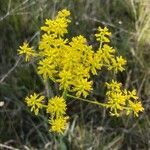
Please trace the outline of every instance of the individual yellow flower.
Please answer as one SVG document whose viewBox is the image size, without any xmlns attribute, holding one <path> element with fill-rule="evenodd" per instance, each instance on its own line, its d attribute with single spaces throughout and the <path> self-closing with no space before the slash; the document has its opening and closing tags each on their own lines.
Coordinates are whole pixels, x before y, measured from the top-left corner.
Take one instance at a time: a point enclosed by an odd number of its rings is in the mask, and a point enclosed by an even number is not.
<svg viewBox="0 0 150 150">
<path fill-rule="evenodd" d="M 47 58 L 46 59 L 40 60 L 38 66 L 38 74 L 42 75 L 44 79 L 49 79 L 47 78 L 53 79 L 53 76 L 58 72 L 55 70 L 55 66 L 52 62 L 51 64 L 51 59 Z"/>
<path fill-rule="evenodd" d="M 65 129 L 66 129 L 67 123 L 67 121 L 69 117 L 65 116 L 61 116 L 61 117 L 55 119 L 51 119 L 50 117 L 49 122 L 51 126 L 51 127 L 50 131 L 58 133 L 63 134 Z"/>
<path fill-rule="evenodd" d="M 115 49 L 112 47 L 106 44 L 104 44 L 102 48 L 98 50 L 103 52 L 101 52 L 102 54 L 103 64 L 106 65 L 104 64 L 108 65 L 112 65 L 110 64 L 111 60 L 115 57 Z"/>
<path fill-rule="evenodd" d="M 55 117 L 61 116 L 65 114 L 66 114 L 66 108 L 67 110 L 66 106 L 67 108 L 66 102 L 63 97 L 58 97 L 56 96 L 54 97 L 50 99 L 49 99 L 47 107 L 47 113 L 53 114 L 52 115 L 52 117 L 55 116 L 53 117 L 57 116 Z"/>
<path fill-rule="evenodd" d="M 33 93 L 35 94 L 31 95 L 30 96 L 25 98 L 25 102 L 27 103 L 27 106 L 31 107 L 31 111 L 32 111 L 36 114 L 34 115 L 38 115 L 40 109 L 42 109 L 44 105 L 43 106 L 43 101 L 45 97 L 43 96 L 38 95 L 40 94 Z"/>
<path fill-rule="evenodd" d="M 127 115 L 131 113 L 132 111 L 134 114 L 134 116 L 138 117 L 139 116 L 139 112 L 143 112 L 144 110 L 143 105 L 142 107 L 141 101 L 134 101 L 136 102 L 129 101 L 129 111 L 127 111 Z"/>
<path fill-rule="evenodd" d="M 106 85 L 108 90 L 106 94 L 110 92 L 108 91 L 112 92 L 119 93 L 121 92 L 121 88 L 122 84 L 114 80 L 113 79 L 110 83 L 106 82 Z"/>
<path fill-rule="evenodd" d="M 45 22 L 45 26 L 42 26 L 41 29 L 42 30 L 48 34 L 50 34 L 53 30 L 52 29 L 54 25 L 53 26 L 54 22 L 54 21 L 50 19 L 46 19 Z"/>
<path fill-rule="evenodd" d="M 95 53 L 94 54 L 92 59 L 91 62 L 90 68 L 93 75 L 97 75 L 97 70 L 101 70 L 102 66 L 104 65 L 103 62 L 103 56 L 102 58 L 103 54 L 102 56 L 102 51 L 100 50 Z"/>
<path fill-rule="evenodd" d="M 69 43 L 73 49 L 80 51 L 84 51 L 85 49 L 85 47 L 87 43 L 87 41 L 85 37 L 81 35 L 78 36 L 74 37 L 73 37 L 71 42 Z"/>
<path fill-rule="evenodd" d="M 107 27 L 101 28 L 102 27 L 98 27 L 98 32 L 99 33 L 95 34 L 97 41 L 102 42 L 108 42 L 106 43 L 110 42 L 109 38 L 107 38 L 111 36 L 111 31 L 110 33 Z"/>
<path fill-rule="evenodd" d="M 112 58 L 111 61 L 111 65 L 109 67 L 110 70 L 114 70 L 117 74 L 118 71 L 122 71 L 125 70 L 124 65 L 126 64 L 126 60 L 122 58 L 124 57 L 121 56 L 120 57 L 116 57 L 116 59 Z"/>
<path fill-rule="evenodd" d="M 85 67 L 84 65 L 80 63 L 80 64 L 77 65 L 76 63 L 76 69 L 72 69 L 74 70 L 72 71 L 74 75 L 74 79 L 75 77 L 76 79 L 72 80 L 72 82 L 77 79 L 78 78 L 85 78 L 89 79 L 90 75 L 90 66 Z"/>
<path fill-rule="evenodd" d="M 110 108 L 110 114 L 113 115 L 118 116 L 120 115 L 120 111 L 122 111 L 123 110 L 125 105 L 126 105 L 126 98 L 123 94 L 121 90 L 121 83 L 115 82 L 117 81 L 112 80 L 112 82 L 110 83 L 106 83 L 108 91 L 106 93 L 107 99 L 106 108 Z"/>
<path fill-rule="evenodd" d="M 131 91 L 128 91 L 128 96 L 131 98 L 129 99 L 133 99 L 137 100 L 138 99 L 137 92 L 135 89 Z"/>
<path fill-rule="evenodd" d="M 22 46 L 18 47 L 20 48 L 18 51 L 19 55 L 25 55 L 25 61 L 29 61 L 32 56 L 33 58 L 36 54 L 34 50 L 32 49 L 33 48 L 28 46 L 30 45 L 26 42 L 24 42 Z"/>
<path fill-rule="evenodd" d="M 55 18 L 64 18 L 70 16 L 70 11 L 66 10 L 68 9 L 64 9 L 60 11 L 59 10 L 57 17 Z"/>
<path fill-rule="evenodd" d="M 125 104 L 126 106 L 126 100 L 124 94 L 123 96 L 121 92 L 119 93 L 113 92 L 112 90 L 112 92 L 108 94 L 107 92 L 108 101 L 106 107 L 109 108 L 110 108 L 110 114 L 112 115 L 119 116 L 121 111 L 125 110 L 124 109 Z"/>
<path fill-rule="evenodd" d="M 74 86 L 73 91 L 76 92 L 76 96 L 79 97 L 83 95 L 83 97 L 88 97 L 86 96 L 90 94 L 89 93 L 92 89 L 92 81 L 87 81 L 87 79 L 78 79 L 78 80 L 74 82 Z"/>
<path fill-rule="evenodd" d="M 40 42 L 39 43 L 39 50 L 43 50 L 44 52 L 43 51 L 42 56 L 44 54 L 44 57 L 46 54 L 43 53 L 47 52 L 46 53 L 48 52 L 46 51 L 50 51 L 52 46 L 55 46 L 53 45 L 55 41 L 57 36 L 54 34 L 48 34 L 44 33 L 41 38 Z"/>
<path fill-rule="evenodd" d="M 62 70 L 59 74 L 60 79 L 56 80 L 60 83 L 60 89 L 65 89 L 63 90 L 69 89 L 72 83 L 73 76 L 71 72 L 70 71 Z"/>
</svg>

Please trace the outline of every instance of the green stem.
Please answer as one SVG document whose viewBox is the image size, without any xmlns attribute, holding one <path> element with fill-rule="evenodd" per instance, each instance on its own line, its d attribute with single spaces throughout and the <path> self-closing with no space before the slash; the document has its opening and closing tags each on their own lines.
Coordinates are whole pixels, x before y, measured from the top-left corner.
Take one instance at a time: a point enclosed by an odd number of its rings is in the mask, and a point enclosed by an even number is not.
<svg viewBox="0 0 150 150">
<path fill-rule="evenodd" d="M 105 104 L 95 101 L 92 101 L 90 100 L 77 97 L 74 96 L 69 94 L 66 94 L 66 96 L 71 98 L 76 99 L 90 103 L 102 106 L 105 106 Z"/>
<path fill-rule="evenodd" d="M 100 50 L 102 47 L 103 42 L 101 40 L 99 47 Z"/>
<path fill-rule="evenodd" d="M 64 90 L 62 95 L 65 100 L 67 96 L 67 90 L 66 89 Z"/>
<path fill-rule="evenodd" d="M 45 105 L 41 105 L 46 108 L 49 106 Z"/>
</svg>

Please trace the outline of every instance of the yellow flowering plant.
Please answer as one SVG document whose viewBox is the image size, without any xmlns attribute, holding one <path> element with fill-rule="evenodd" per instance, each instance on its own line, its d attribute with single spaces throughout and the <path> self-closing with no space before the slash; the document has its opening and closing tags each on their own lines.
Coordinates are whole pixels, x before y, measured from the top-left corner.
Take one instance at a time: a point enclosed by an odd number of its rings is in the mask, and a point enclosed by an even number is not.
<svg viewBox="0 0 150 150">
<path fill-rule="evenodd" d="M 67 122 L 69 118 L 66 113 L 67 107 L 66 99 L 69 98 L 75 99 L 83 101 L 102 106 L 110 110 L 110 114 L 114 116 L 129 115 L 132 113 L 136 116 L 144 110 L 140 100 L 138 100 L 136 90 L 130 91 L 122 88 L 121 84 L 116 81 L 112 80 L 110 83 L 106 83 L 107 88 L 106 97 L 106 103 L 101 103 L 97 101 L 88 100 L 87 97 L 93 89 L 91 75 L 97 75 L 98 71 L 104 68 L 114 71 L 116 73 L 123 70 L 126 63 L 126 60 L 121 56 L 117 56 L 114 48 L 109 45 L 111 33 L 107 27 L 102 28 L 98 27 L 97 33 L 95 35 L 97 42 L 99 42 L 99 48 L 95 51 L 91 45 L 89 45 L 85 37 L 81 35 L 74 37 L 70 40 L 65 37 L 65 34 L 68 33 L 67 27 L 71 21 L 69 18 L 70 14 L 68 10 L 64 9 L 59 11 L 57 16 L 53 20 L 49 19 L 46 19 L 44 26 L 41 27 L 42 36 L 38 46 L 38 50 L 35 51 L 27 42 L 24 42 L 18 51 L 19 55 L 24 55 L 26 61 L 30 61 L 34 58 L 38 58 L 35 63 L 37 66 L 37 73 L 42 76 L 43 80 L 51 80 L 59 84 L 59 88 L 62 93 L 62 96 L 57 96 L 50 98 L 46 102 L 45 97 L 35 93 L 25 98 L 27 104 L 37 116 L 41 108 L 42 109 L 46 109 L 46 112 L 49 116 L 50 130 L 59 133 L 63 133 L 67 126 Z"/>
</svg>

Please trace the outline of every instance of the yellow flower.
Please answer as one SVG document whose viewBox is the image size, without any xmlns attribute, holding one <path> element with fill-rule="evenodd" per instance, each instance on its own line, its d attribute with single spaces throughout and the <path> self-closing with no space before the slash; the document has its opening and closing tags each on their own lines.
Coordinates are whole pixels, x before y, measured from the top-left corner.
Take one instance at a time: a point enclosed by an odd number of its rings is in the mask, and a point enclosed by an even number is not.
<svg viewBox="0 0 150 150">
<path fill-rule="evenodd" d="M 100 70 L 104 64 L 103 63 L 103 55 L 101 50 L 100 50 L 95 53 L 94 54 L 91 61 L 91 67 L 90 68 L 93 75 L 97 75 L 97 70 Z"/>
<path fill-rule="evenodd" d="M 70 16 L 70 11 L 66 10 L 68 9 L 64 9 L 60 11 L 59 10 L 57 17 L 55 18 L 64 18 Z"/>
<path fill-rule="evenodd" d="M 104 44 L 101 50 L 100 48 L 100 51 L 102 51 L 102 55 L 103 63 L 107 65 L 110 65 L 111 60 L 115 57 L 115 49 L 114 48 L 109 46 L 110 45 Z"/>
<path fill-rule="evenodd" d="M 35 94 L 31 95 L 30 96 L 25 98 L 25 102 L 27 103 L 27 106 L 31 107 L 31 111 L 32 111 L 36 114 L 34 115 L 38 115 L 39 111 L 39 109 L 42 109 L 44 105 L 43 106 L 43 101 L 45 97 L 43 96 L 39 96 L 38 94 L 34 93 Z"/>
<path fill-rule="evenodd" d="M 57 36 L 53 34 L 45 34 L 47 33 L 43 34 L 39 44 L 39 50 L 45 50 L 43 51 L 47 53 L 45 54 L 43 53 L 41 53 L 45 55 L 44 56 L 48 53 L 46 52 L 51 50 L 51 45 L 52 47 L 54 43 Z"/>
<path fill-rule="evenodd" d="M 33 48 L 28 46 L 30 45 L 26 42 L 24 42 L 22 47 L 21 45 L 20 48 L 18 51 L 19 55 L 23 55 L 24 53 L 25 57 L 25 61 L 29 61 L 32 56 L 33 58 L 36 54 L 34 50 L 32 49 Z"/>
<path fill-rule="evenodd" d="M 45 24 L 45 26 L 42 26 L 41 29 L 42 30 L 49 34 L 54 34 L 60 36 L 64 36 L 64 34 L 68 32 L 67 28 L 68 26 L 68 22 L 69 24 L 70 20 L 66 18 L 70 15 L 70 12 L 68 10 L 64 9 L 63 10 L 59 12 L 57 16 L 54 20 L 46 19 Z"/>
<path fill-rule="evenodd" d="M 129 101 L 129 112 L 128 110 L 127 115 L 131 113 L 130 112 L 134 111 L 133 112 L 136 117 L 138 117 L 139 113 L 139 112 L 143 112 L 144 110 L 144 109 L 140 101 L 134 101 L 136 102 Z"/>
<path fill-rule="evenodd" d="M 87 81 L 87 79 L 80 79 L 74 82 L 74 86 L 73 91 L 76 92 L 76 96 L 79 97 L 82 95 L 84 96 L 82 97 L 88 97 L 86 96 L 90 94 L 89 93 L 92 89 L 92 81 Z"/>
<path fill-rule="evenodd" d="M 110 114 L 113 115 L 118 116 L 120 115 L 120 111 L 122 111 L 123 110 L 125 105 L 126 105 L 126 98 L 122 93 L 121 88 L 121 84 L 113 80 L 112 81 L 111 83 L 106 83 L 108 91 L 106 93 L 107 99 L 106 108 L 110 108 Z"/>
<path fill-rule="evenodd" d="M 63 116 L 55 119 L 49 119 L 49 124 L 50 122 L 51 127 L 50 131 L 58 133 L 63 134 L 65 129 L 66 129 L 67 123 L 67 121 L 69 117 L 65 116 L 66 117 Z"/>
<path fill-rule="evenodd" d="M 47 107 L 47 113 L 48 113 L 52 114 L 52 118 L 55 114 L 57 118 L 58 117 L 61 115 L 67 114 L 66 113 L 66 105 L 67 107 L 66 102 L 63 97 L 59 97 L 55 96 L 54 98 L 50 99 L 49 99 Z"/>
<path fill-rule="evenodd" d="M 116 81 L 113 80 L 109 83 L 106 82 L 107 89 L 112 90 L 110 91 L 120 92 L 121 86 L 122 84 Z"/>
<path fill-rule="evenodd" d="M 138 99 L 137 92 L 135 89 L 131 91 L 128 91 L 128 94 L 130 98 L 137 100 Z"/>
<path fill-rule="evenodd" d="M 99 33 L 95 34 L 97 41 L 104 42 L 108 42 L 106 43 L 110 42 L 109 38 L 107 38 L 111 36 L 111 32 L 109 32 L 107 27 L 104 27 L 103 29 L 100 27 L 98 27 L 98 32 Z"/>
<path fill-rule="evenodd" d="M 60 89 L 66 89 L 64 90 L 69 89 L 70 89 L 70 86 L 72 83 L 73 76 L 71 72 L 70 71 L 62 70 L 59 74 L 60 79 L 56 80 L 60 83 Z"/>
<path fill-rule="evenodd" d="M 126 65 L 126 60 L 122 58 L 122 56 L 118 57 L 115 58 L 117 59 L 112 58 L 111 61 L 111 66 L 110 64 L 109 69 L 112 70 L 113 69 L 117 74 L 118 71 L 122 71 L 125 70 L 124 67 L 125 63 Z"/>
<path fill-rule="evenodd" d="M 141 113 L 144 109 L 140 101 L 137 101 L 138 97 L 137 96 L 136 90 L 129 91 L 126 89 L 121 89 L 121 83 L 116 82 L 113 79 L 111 83 L 106 83 L 108 91 L 106 93 L 107 99 L 106 108 L 110 108 L 110 114 L 115 116 L 119 116 L 123 113 L 121 112 L 126 112 L 126 115 L 128 115 L 132 113 L 133 112 L 135 116 L 138 116 L 138 114 L 141 110 Z"/>
<path fill-rule="evenodd" d="M 44 79 L 48 79 L 49 78 L 53 80 L 53 76 L 58 72 L 55 70 L 55 66 L 52 62 L 51 64 L 51 60 L 49 58 L 47 59 L 48 58 L 44 59 L 38 62 L 40 63 L 37 65 L 39 65 L 38 68 L 38 74 L 42 75 Z"/>
</svg>

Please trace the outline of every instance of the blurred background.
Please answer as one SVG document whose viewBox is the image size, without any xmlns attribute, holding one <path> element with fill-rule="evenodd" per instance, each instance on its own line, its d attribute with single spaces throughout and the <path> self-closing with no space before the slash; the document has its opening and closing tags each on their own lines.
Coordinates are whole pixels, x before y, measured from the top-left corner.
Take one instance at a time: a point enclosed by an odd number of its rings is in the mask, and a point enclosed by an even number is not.
<svg viewBox="0 0 150 150">
<path fill-rule="evenodd" d="M 5 149 L 40 150 L 58 150 L 56 149 L 65 150 L 69 149 L 78 150 L 115 150 L 119 149 L 136 150 L 146 150 L 150 149 L 150 0 L 63 0 L 0 0 L 0 149 L 5 150 Z M 36 48 L 40 38 L 40 26 L 43 25 L 46 18 L 54 18 L 58 11 L 65 8 L 71 10 L 71 23 L 69 27 L 69 32 L 68 37 L 76 36 L 80 34 L 84 35 L 93 46 L 97 46 L 94 36 L 96 30 L 98 26 L 107 26 L 112 33 L 111 44 L 117 51 L 118 55 L 123 55 L 128 61 L 125 71 L 115 76 L 107 71 L 99 72 L 98 77 L 93 77 L 94 83 L 94 90 L 90 98 L 95 98 L 98 100 L 105 100 L 105 91 L 104 82 L 111 78 L 115 78 L 123 84 L 123 86 L 129 89 L 137 88 L 138 95 L 141 99 L 144 106 L 145 110 L 137 119 L 132 116 L 116 118 L 117 117 L 110 117 L 108 111 L 103 108 L 78 101 L 68 101 L 68 113 L 70 117 L 70 123 L 64 135 L 60 136 L 49 132 L 49 127 L 47 117 L 43 111 L 38 117 L 30 112 L 29 108 L 25 105 L 24 100 L 26 96 L 34 91 L 39 92 L 47 90 L 47 86 L 37 74 L 33 63 L 25 63 L 22 58 L 17 55 L 17 50 L 22 43 L 26 40 Z M 57 85 L 51 83 L 51 92 L 56 95 L 58 91 Z"/>
</svg>

